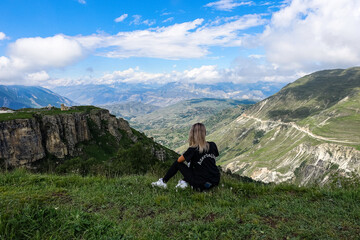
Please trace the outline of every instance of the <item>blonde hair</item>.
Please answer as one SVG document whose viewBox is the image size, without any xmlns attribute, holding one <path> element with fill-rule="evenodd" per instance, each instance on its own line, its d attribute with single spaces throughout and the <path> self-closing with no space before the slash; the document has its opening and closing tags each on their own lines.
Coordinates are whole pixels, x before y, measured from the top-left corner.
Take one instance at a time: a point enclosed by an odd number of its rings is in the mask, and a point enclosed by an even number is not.
<svg viewBox="0 0 360 240">
<path fill-rule="evenodd" d="M 209 149 L 209 143 L 207 143 L 205 139 L 206 133 L 206 129 L 203 123 L 195 123 L 191 128 L 189 134 L 189 146 L 192 147 L 197 147 L 200 153 L 207 152 Z"/>
</svg>

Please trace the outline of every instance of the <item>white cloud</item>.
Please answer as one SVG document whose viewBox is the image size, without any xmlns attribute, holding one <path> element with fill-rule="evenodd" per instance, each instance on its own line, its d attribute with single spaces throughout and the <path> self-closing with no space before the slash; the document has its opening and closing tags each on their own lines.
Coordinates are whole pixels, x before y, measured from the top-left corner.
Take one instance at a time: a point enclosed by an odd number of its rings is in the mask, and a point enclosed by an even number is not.
<svg viewBox="0 0 360 240">
<path fill-rule="evenodd" d="M 190 31 L 202 24 L 203 20 L 198 18 L 196 21 L 179 24 L 175 24 L 171 26 L 159 28 L 137 31 L 129 32 L 119 32 L 117 35 L 106 38 L 106 42 L 107 46 L 117 47 L 116 49 L 105 53 L 105 56 L 122 58 L 129 57 L 147 57 L 171 59 L 188 58 L 194 58 L 201 57 L 207 54 L 207 50 L 195 43 L 193 43 Z"/>
<path fill-rule="evenodd" d="M 141 71 L 138 67 L 134 68 L 130 68 L 122 71 L 115 71 L 111 73 L 104 74 L 102 77 L 98 78 L 81 78 L 76 80 L 64 79 L 57 79 L 52 81 L 52 84 L 61 85 L 68 85 L 91 84 L 104 84 L 127 83 L 150 83 L 163 84 L 171 82 L 179 82 L 200 83 L 204 83 L 209 84 L 221 81 L 221 71 L 214 65 L 207 65 L 195 68 L 181 72 L 177 71 L 172 71 L 168 73 L 152 73 Z"/>
<path fill-rule="evenodd" d="M 194 83 L 212 83 L 219 82 L 221 81 L 223 76 L 221 74 L 216 65 L 209 65 L 207 66 L 202 66 L 199 68 L 194 68 L 190 70 L 185 70 L 182 75 L 181 78 L 182 78 L 187 81 Z"/>
<path fill-rule="evenodd" d="M 53 79 L 49 82 L 54 85 L 65 85 L 69 86 L 73 85 L 90 84 L 105 84 L 128 83 L 164 84 L 171 82 L 193 83 L 206 84 L 213 84 L 221 82 L 246 83 L 267 82 L 288 83 L 306 74 L 303 72 L 298 72 L 279 70 L 275 67 L 269 64 L 259 63 L 260 59 L 237 58 L 234 68 L 220 69 L 215 65 L 204 65 L 200 67 L 182 71 L 178 71 L 174 70 L 166 73 L 151 73 L 142 71 L 137 67 L 105 74 L 98 78 L 94 78 L 87 76 L 82 77 L 78 79 Z"/>
<path fill-rule="evenodd" d="M 163 82 L 166 77 L 167 79 L 167 74 L 159 73 L 148 73 L 140 71 L 139 72 L 139 68 L 129 68 L 129 69 L 122 71 L 115 71 L 112 73 L 106 74 L 96 81 L 96 82 L 100 82 L 104 84 L 111 84 L 119 82 L 130 83 L 151 82 L 151 83 L 158 82 Z"/>
<path fill-rule="evenodd" d="M 114 20 L 114 21 L 118 23 L 119 22 L 121 22 L 125 20 L 128 16 L 128 14 L 122 14 L 122 15 Z"/>
<path fill-rule="evenodd" d="M 79 0 L 77 1 L 81 4 L 86 4 L 86 1 L 84 0 Z"/>
<path fill-rule="evenodd" d="M 141 24 L 141 20 L 142 16 L 140 15 L 133 15 L 133 22 L 132 20 L 130 24 L 139 25 Z"/>
<path fill-rule="evenodd" d="M 6 33 L 0 32 L 0 40 L 4 40 L 8 38 L 7 37 L 5 34 Z"/>
<path fill-rule="evenodd" d="M 156 22 L 156 20 L 150 20 L 146 19 L 148 20 L 144 20 L 142 23 L 146 25 L 151 26 L 155 24 Z"/>
<path fill-rule="evenodd" d="M 230 79 L 230 78 L 238 81 L 249 82 L 259 82 L 257 81 L 265 82 L 269 82 L 288 83 L 293 81 L 305 75 L 311 73 L 301 70 L 295 70 L 291 69 L 279 68 L 276 64 L 272 64 L 268 62 L 260 55 L 244 57 L 239 57 L 233 61 L 233 67 L 228 70 L 226 78 Z"/>
<path fill-rule="evenodd" d="M 60 68 L 65 67 L 77 61 L 86 55 L 86 51 L 82 45 L 78 42 L 76 40 L 66 36 L 60 35 L 54 35 L 56 36 L 45 38 L 38 37 L 34 38 L 26 38 L 20 39 L 8 45 L 8 57 L 4 56 L 0 56 L 0 80 L 4 81 L 17 81 L 22 84 L 30 79 L 37 80 L 41 78 L 45 80 L 45 70 L 55 68 Z"/>
<path fill-rule="evenodd" d="M 0 80 L 9 80 L 13 78 L 18 75 L 18 71 L 12 67 L 12 63 L 10 59 L 9 58 L 4 56 L 0 56 Z"/>
<path fill-rule="evenodd" d="M 203 19 L 197 19 L 191 22 L 187 22 L 179 24 L 175 24 L 165 27 L 160 27 L 149 29 L 130 32 L 121 32 L 112 36 L 92 35 L 94 36 L 76 37 L 77 41 L 89 47 L 103 48 L 101 55 L 108 57 L 122 58 L 133 57 L 145 57 L 169 59 L 196 58 L 204 57 L 210 53 L 208 49 L 212 46 L 242 46 L 243 40 L 246 36 L 242 35 L 241 31 L 252 27 L 262 25 L 265 21 L 258 15 L 248 15 L 240 17 L 235 17 L 230 20 L 217 24 L 212 22 L 205 24 Z"/>
<path fill-rule="evenodd" d="M 163 23 L 170 22 L 174 20 L 174 17 L 170 17 L 162 21 Z"/>
<path fill-rule="evenodd" d="M 142 16 L 140 15 L 133 15 L 133 19 L 130 23 L 131 26 L 131 24 L 136 25 L 140 25 L 142 24 L 150 26 L 154 25 L 156 22 L 156 20 L 151 20 L 145 19 L 147 20 L 142 20 Z"/>
<path fill-rule="evenodd" d="M 33 38 L 27 38 L 19 39 L 13 43 L 10 44 L 8 50 L 12 63 L 17 69 L 41 70 L 44 68 L 49 68 L 56 67 L 54 68 L 64 67 L 82 58 L 85 54 L 84 50 L 80 44 L 75 40 L 63 35 L 56 35 L 52 37 L 43 38 L 39 37 Z"/>
<path fill-rule="evenodd" d="M 104 35 L 100 34 L 96 35 L 74 37 L 84 48 L 91 49 L 98 49 L 96 54 L 108 57 L 116 58 L 139 57 L 144 57 L 170 59 L 181 59 L 198 58 L 203 57 L 209 54 L 209 48 L 213 46 L 243 46 L 243 39 L 247 37 L 242 35 L 242 30 L 256 26 L 262 25 L 265 21 L 258 15 L 245 15 L 247 16 L 237 17 L 216 22 L 211 22 L 204 24 L 204 19 L 197 19 L 191 22 L 186 22 L 165 27 L 160 27 L 134 31 L 130 32 L 120 32 L 115 35 Z"/>
<path fill-rule="evenodd" d="M 256 54 L 252 54 L 247 57 L 251 58 L 260 59 L 265 57 L 265 55 Z"/>
<path fill-rule="evenodd" d="M 27 75 L 27 79 L 32 83 L 38 83 L 46 81 L 50 79 L 50 77 L 47 72 L 43 71 L 41 71 L 39 72 L 31 73 Z"/>
<path fill-rule="evenodd" d="M 212 7 L 218 10 L 226 11 L 230 11 L 235 8 L 241 6 L 246 5 L 250 5 L 248 6 L 255 4 L 251 1 L 243 1 L 227 0 L 218 0 L 220 1 L 212 2 L 211 2 L 205 5 L 205 7 Z"/>
<path fill-rule="evenodd" d="M 348 67 L 360 64 L 360 33 L 359 29 L 360 23 L 360 1 L 356 0 L 331 1 L 319 0 L 293 0 L 286 6 L 279 11 L 273 14 L 271 22 L 266 28 L 262 36 L 262 40 L 265 48 L 268 61 L 277 65 L 281 68 L 292 69 L 299 69 L 311 71 L 319 69 L 330 68 Z"/>
</svg>

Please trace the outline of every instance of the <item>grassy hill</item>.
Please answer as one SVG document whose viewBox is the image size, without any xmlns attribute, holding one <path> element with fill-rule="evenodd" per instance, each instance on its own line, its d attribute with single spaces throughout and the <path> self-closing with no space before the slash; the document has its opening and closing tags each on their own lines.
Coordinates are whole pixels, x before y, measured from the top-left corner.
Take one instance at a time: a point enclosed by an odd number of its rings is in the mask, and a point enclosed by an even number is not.
<svg viewBox="0 0 360 240">
<path fill-rule="evenodd" d="M 183 145 L 186 143 L 188 136 L 188 132 L 192 124 L 198 122 L 202 122 L 228 108 L 238 108 L 239 105 L 244 106 L 255 103 L 247 100 L 218 99 L 208 98 L 203 99 L 195 99 L 182 101 L 173 105 L 161 108 L 150 113 L 130 119 L 130 123 L 134 128 L 144 132 L 147 135 L 153 137 L 156 141 L 169 148 L 174 149 Z M 222 113 L 222 118 L 227 118 L 229 114 L 232 110 L 227 110 L 228 112 Z M 212 121 L 211 126 L 216 123 L 213 118 L 209 123 Z"/>
<path fill-rule="evenodd" d="M 196 192 L 190 189 L 175 191 L 176 181 L 172 181 L 166 190 L 151 187 L 150 183 L 158 178 L 159 174 L 133 175 L 111 178 L 99 176 L 89 177 L 81 177 L 77 175 L 62 176 L 45 174 L 31 174 L 22 170 L 0 174 L 0 239 L 7 239 L 357 239 L 360 234 L 359 220 L 360 216 L 360 193 L 357 182 L 343 182 L 343 188 L 332 187 L 326 188 L 311 187 L 307 188 L 284 184 L 276 185 L 265 185 L 223 174 L 220 186 L 208 192 Z"/>
<path fill-rule="evenodd" d="M 337 173 L 347 175 L 351 172 L 360 173 L 360 166 L 358 161 L 360 153 L 360 68 L 351 68 L 344 70 L 330 70 L 317 72 L 304 77 L 288 85 L 276 94 L 254 105 L 233 121 L 209 135 L 209 138 L 217 142 L 221 151 L 220 162 L 224 167 L 242 175 L 269 182 L 291 181 L 298 184 L 307 184 L 313 182 L 322 184 L 329 180 L 332 174 Z"/>
</svg>

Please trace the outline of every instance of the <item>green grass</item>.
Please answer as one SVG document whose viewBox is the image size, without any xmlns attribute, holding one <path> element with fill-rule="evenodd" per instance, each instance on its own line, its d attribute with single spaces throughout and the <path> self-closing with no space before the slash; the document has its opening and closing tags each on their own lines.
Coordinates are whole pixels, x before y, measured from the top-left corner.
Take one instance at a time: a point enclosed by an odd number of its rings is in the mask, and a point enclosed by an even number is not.
<svg viewBox="0 0 360 240">
<path fill-rule="evenodd" d="M 297 187 L 292 185 L 266 185 L 246 181 L 227 175 L 222 176 L 221 185 L 208 192 L 196 192 L 190 189 L 176 191 L 174 187 L 178 178 L 170 182 L 167 190 L 152 188 L 149 184 L 159 177 L 152 174 L 123 176 L 119 178 L 93 177 L 81 177 L 75 174 L 66 176 L 31 174 L 21 170 L 0 175 L 0 239 L 356 239 L 360 233 L 359 221 L 360 217 L 360 191 L 358 187 L 326 189 Z"/>
<path fill-rule="evenodd" d="M 34 117 L 34 115 L 52 115 L 65 114 L 69 114 L 79 112 L 84 112 L 88 113 L 92 110 L 97 109 L 101 109 L 93 106 L 75 106 L 73 107 L 67 111 L 62 111 L 60 110 L 62 109 L 53 107 L 53 108 L 49 110 L 46 108 L 28 108 L 20 109 L 13 112 L 15 113 L 6 113 L 0 114 L 0 122 L 2 121 L 6 121 L 18 119 L 29 119 Z"/>
<path fill-rule="evenodd" d="M 33 118 L 33 114 L 32 113 L 22 112 L 15 112 L 13 113 L 4 113 L 0 114 L 0 122 L 12 120 L 17 119 L 28 119 Z"/>
</svg>

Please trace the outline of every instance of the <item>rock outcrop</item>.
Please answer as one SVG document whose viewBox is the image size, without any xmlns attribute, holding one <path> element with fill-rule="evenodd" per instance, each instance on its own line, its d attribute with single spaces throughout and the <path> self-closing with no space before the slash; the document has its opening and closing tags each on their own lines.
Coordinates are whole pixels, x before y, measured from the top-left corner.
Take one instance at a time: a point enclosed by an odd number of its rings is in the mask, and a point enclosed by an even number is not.
<svg viewBox="0 0 360 240">
<path fill-rule="evenodd" d="M 42 142 L 42 136 L 40 128 L 40 123 L 36 119 L 32 118 L 33 119 L 18 119 L 0 123 L 0 158 L 7 164 L 14 166 L 22 165 L 28 163 L 30 163 L 45 157 L 45 149 Z"/>
<path fill-rule="evenodd" d="M 32 163 L 45 157 L 51 155 L 59 159 L 63 159 L 67 157 L 77 156 L 81 150 L 76 147 L 79 143 L 91 140 L 93 137 L 91 132 L 93 128 L 97 129 L 100 134 L 104 134 L 108 133 L 115 137 L 119 142 L 125 133 L 132 141 L 136 141 L 136 137 L 133 133 L 128 123 L 124 120 L 111 115 L 108 110 L 102 109 L 93 109 L 88 112 L 81 112 L 65 113 L 50 115 L 35 114 L 33 118 L 27 119 L 17 119 L 0 122 L 0 158 L 6 165 L 15 167 Z"/>
</svg>

